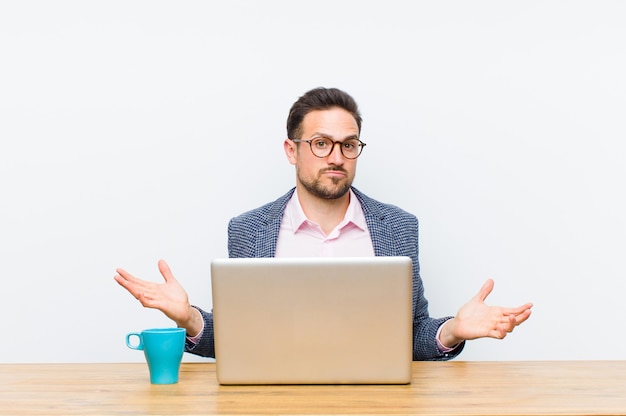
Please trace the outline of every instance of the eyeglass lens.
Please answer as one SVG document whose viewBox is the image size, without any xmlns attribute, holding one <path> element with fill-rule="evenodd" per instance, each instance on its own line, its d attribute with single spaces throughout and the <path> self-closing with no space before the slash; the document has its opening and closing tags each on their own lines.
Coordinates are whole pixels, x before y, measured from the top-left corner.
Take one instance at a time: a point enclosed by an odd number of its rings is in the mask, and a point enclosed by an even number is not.
<svg viewBox="0 0 626 416">
<path fill-rule="evenodd" d="M 317 138 L 310 141 L 311 149 L 316 156 L 321 157 L 326 157 L 332 153 L 335 144 L 338 144 L 344 157 L 349 158 L 354 158 L 358 157 L 362 149 L 361 142 L 357 139 L 349 139 L 342 142 L 334 142 L 330 139 L 326 138 Z"/>
</svg>

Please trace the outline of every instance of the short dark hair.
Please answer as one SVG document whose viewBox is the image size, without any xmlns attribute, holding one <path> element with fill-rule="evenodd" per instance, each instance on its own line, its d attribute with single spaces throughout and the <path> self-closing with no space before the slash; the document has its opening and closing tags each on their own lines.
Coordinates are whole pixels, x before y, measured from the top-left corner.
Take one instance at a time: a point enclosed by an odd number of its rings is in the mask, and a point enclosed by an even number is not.
<svg viewBox="0 0 626 416">
<path fill-rule="evenodd" d="M 291 139 L 300 139 L 302 134 L 302 123 L 305 116 L 310 112 L 318 110 L 325 110 L 337 107 L 345 110 L 353 116 L 358 126 L 359 133 L 360 133 L 362 120 L 357 104 L 351 96 L 343 91 L 336 88 L 328 88 L 318 87 L 307 92 L 298 99 L 291 107 L 287 121 L 287 136 Z"/>
</svg>

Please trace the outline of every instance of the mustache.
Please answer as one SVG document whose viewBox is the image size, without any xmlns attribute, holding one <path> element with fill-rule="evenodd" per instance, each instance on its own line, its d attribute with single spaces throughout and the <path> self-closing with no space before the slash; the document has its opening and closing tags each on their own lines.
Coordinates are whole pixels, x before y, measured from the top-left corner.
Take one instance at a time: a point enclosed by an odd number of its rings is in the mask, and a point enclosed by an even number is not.
<svg viewBox="0 0 626 416">
<path fill-rule="evenodd" d="M 321 170 L 320 173 L 333 171 L 347 173 L 347 170 L 340 166 L 337 166 L 333 165 Z"/>
</svg>

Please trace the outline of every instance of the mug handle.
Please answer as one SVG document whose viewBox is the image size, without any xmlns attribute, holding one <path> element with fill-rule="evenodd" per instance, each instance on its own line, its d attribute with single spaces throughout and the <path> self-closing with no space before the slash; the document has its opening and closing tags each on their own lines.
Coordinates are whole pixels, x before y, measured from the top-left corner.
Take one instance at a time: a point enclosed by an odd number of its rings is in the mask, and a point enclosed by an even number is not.
<svg viewBox="0 0 626 416">
<path fill-rule="evenodd" d="M 126 336 L 126 344 L 128 348 L 138 350 L 143 350 L 143 345 L 141 335 L 140 333 L 128 333 Z M 138 337 L 138 344 L 134 345 L 130 342 L 130 338 L 134 336 Z"/>
</svg>

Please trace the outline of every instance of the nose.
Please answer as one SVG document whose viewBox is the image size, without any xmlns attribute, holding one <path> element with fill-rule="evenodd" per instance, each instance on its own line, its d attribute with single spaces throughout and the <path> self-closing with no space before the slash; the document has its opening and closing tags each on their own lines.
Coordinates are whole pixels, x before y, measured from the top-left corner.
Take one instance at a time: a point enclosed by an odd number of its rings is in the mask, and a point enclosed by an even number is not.
<svg viewBox="0 0 626 416">
<path fill-rule="evenodd" d="M 343 164 L 345 158 L 342 153 L 340 146 L 343 144 L 339 142 L 333 142 L 333 147 L 330 154 L 327 157 L 328 161 L 332 164 L 339 165 Z"/>
</svg>

